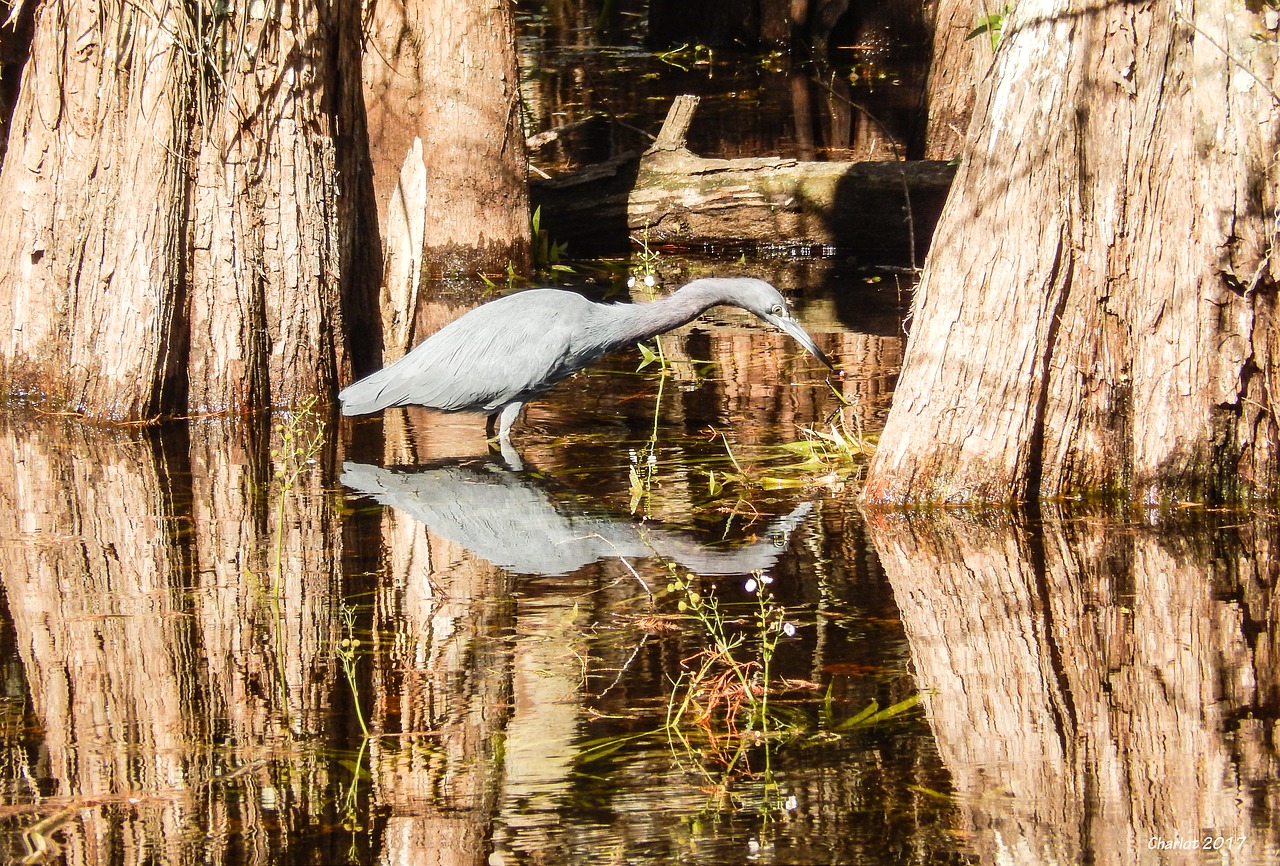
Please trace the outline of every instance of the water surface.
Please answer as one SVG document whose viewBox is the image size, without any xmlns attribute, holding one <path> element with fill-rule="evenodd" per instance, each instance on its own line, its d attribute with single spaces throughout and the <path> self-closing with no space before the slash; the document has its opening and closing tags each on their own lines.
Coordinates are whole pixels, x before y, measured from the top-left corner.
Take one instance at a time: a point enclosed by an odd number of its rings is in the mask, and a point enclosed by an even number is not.
<svg viewBox="0 0 1280 866">
<path fill-rule="evenodd" d="M 8 414 L 0 425 L 0 581 L 0 749 L 0 830 L 14 861 L 93 864 L 192 863 L 1267 863 L 1277 856 L 1276 518 L 1269 513 L 1055 511 L 1035 518 L 998 512 L 858 512 L 859 461 L 825 454 L 813 438 L 840 408 L 824 370 L 784 338 L 731 311 L 663 339 L 668 375 L 624 352 L 534 404 L 516 435 L 523 472 L 487 451 L 479 418 L 407 410 L 353 422 L 320 415 L 198 420 L 156 428 L 104 428 L 54 416 Z M 745 262 L 789 289 L 803 323 L 844 367 L 845 429 L 877 429 L 901 357 L 900 298 L 890 279 L 817 262 L 799 279 Z M 736 667 L 714 656 L 727 643 Z"/>
</svg>

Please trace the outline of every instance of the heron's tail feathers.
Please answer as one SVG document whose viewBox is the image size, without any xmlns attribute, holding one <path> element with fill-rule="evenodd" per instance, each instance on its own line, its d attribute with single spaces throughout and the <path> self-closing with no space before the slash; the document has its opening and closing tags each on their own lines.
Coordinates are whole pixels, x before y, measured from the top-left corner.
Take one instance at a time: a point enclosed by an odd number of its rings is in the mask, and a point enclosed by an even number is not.
<svg viewBox="0 0 1280 866">
<path fill-rule="evenodd" d="M 342 413 L 348 416 L 368 414 L 399 404 L 398 394 L 389 393 L 388 382 L 384 370 L 373 374 L 350 385 L 338 394 L 341 405 Z"/>
</svg>

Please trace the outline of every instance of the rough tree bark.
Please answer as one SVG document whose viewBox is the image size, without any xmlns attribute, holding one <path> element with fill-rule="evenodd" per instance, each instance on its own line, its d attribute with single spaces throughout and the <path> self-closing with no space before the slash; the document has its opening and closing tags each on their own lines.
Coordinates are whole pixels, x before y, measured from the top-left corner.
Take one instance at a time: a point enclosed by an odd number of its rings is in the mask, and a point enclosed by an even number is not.
<svg viewBox="0 0 1280 866">
<path fill-rule="evenodd" d="M 937 0 L 933 4 L 932 60 L 930 64 L 926 88 L 927 120 L 924 149 L 924 159 L 950 160 L 960 155 L 973 111 L 977 88 L 989 71 L 994 57 L 992 38 L 988 34 L 967 38 L 984 16 L 996 11 L 995 4 L 972 0 Z"/>
<path fill-rule="evenodd" d="M 380 154 L 374 182 L 380 211 L 384 213 L 406 155 L 411 151 L 415 137 L 421 139 L 428 179 L 423 264 L 428 274 L 505 271 L 510 262 L 523 271 L 530 266 L 530 229 L 526 180 L 526 157 L 520 111 L 513 14 L 510 0 L 487 3 L 440 0 L 399 0 L 375 5 L 371 27 L 371 46 L 365 53 L 364 75 L 372 148 Z"/>
<path fill-rule="evenodd" d="M 342 248 L 337 208 L 339 196 L 335 141 L 336 59 L 331 52 L 332 25 L 317 2 L 299 2 L 279 17 L 251 13 L 229 21 L 219 32 L 218 49 L 231 58 L 221 77 L 228 87 L 206 114 L 193 194 L 190 284 L 190 408 L 203 412 L 299 401 L 304 395 L 325 393 L 350 374 L 343 325 L 342 264 L 349 249 Z"/>
<path fill-rule="evenodd" d="M 355 220 L 340 210 L 341 192 L 353 193 L 359 184 L 338 172 L 338 132 L 357 151 L 364 141 L 348 100 L 339 98 L 335 48 L 353 40 L 335 28 L 358 26 L 314 1 L 206 15 L 179 4 L 156 7 L 113 0 L 72 4 L 48 1 L 35 6 L 33 42 L 21 83 L 0 184 L 0 389 L 46 398 L 56 405 L 99 418 L 135 419 L 186 411 L 223 411 L 298 401 L 306 395 L 327 394 L 348 371 L 343 308 L 354 304 L 346 259 L 356 244 Z"/>
<path fill-rule="evenodd" d="M 871 502 L 1009 500 L 1109 491 L 1149 503 L 1280 495 L 1274 406 L 1269 385 L 1277 375 L 1276 283 L 1277 145 L 1276 46 L 1264 18 L 1229 0 L 1207 0 L 1193 5 L 1100 4 L 1083 0 L 1026 0 L 1007 19 L 992 75 L 979 96 L 962 166 L 940 221 L 917 299 L 904 369 L 864 496 Z"/>
<path fill-rule="evenodd" d="M 69 408 L 107 418 L 144 417 L 172 402 L 181 382 L 183 351 L 180 329 L 183 193 L 188 171 L 185 155 L 192 89 L 191 76 L 173 34 L 182 30 L 184 12 L 169 5 L 158 18 L 129 3 L 40 3 L 35 12 L 34 35 L 9 133 L 9 147 L 0 176 L 0 365 L 0 380 L 10 392 L 35 392 Z"/>
</svg>

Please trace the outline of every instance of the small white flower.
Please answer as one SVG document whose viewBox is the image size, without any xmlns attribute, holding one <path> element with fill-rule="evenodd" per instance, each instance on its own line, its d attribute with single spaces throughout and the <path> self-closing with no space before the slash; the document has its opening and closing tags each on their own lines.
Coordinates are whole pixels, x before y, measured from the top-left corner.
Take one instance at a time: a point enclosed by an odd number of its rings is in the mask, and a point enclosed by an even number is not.
<svg viewBox="0 0 1280 866">
<path fill-rule="evenodd" d="M 765 585 L 771 584 L 775 581 L 771 576 L 762 574 L 759 579 L 761 583 Z"/>
<path fill-rule="evenodd" d="M 645 276 L 644 280 L 646 287 L 653 287 L 656 283 L 656 278 L 651 274 Z"/>
<path fill-rule="evenodd" d="M 652 466 L 656 466 L 657 462 L 656 454 L 648 454 L 647 461 L 648 465 Z"/>
<path fill-rule="evenodd" d="M 627 281 L 627 286 L 630 288 L 635 286 L 636 280 L 635 275 L 630 275 Z"/>
<path fill-rule="evenodd" d="M 745 591 L 750 594 L 755 592 L 758 587 L 757 581 L 754 577 L 749 579 L 745 582 L 744 587 Z"/>
<path fill-rule="evenodd" d="M 796 633 L 796 628 L 794 624 L 790 622 L 784 622 L 782 626 L 782 633 L 788 637 L 794 637 Z"/>
<path fill-rule="evenodd" d="M 798 806 L 798 798 L 794 795 L 790 795 L 786 799 L 783 805 L 783 808 L 788 811 L 794 811 Z"/>
</svg>

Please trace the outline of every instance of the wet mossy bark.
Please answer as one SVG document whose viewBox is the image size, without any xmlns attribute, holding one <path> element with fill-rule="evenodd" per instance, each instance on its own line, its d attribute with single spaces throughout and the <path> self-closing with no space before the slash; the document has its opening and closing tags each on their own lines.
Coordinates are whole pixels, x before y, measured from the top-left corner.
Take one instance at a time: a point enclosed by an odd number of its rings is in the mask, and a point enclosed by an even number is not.
<svg viewBox="0 0 1280 866">
<path fill-rule="evenodd" d="M 1275 498 L 1280 492 L 1276 422 L 1270 384 L 1277 379 L 1276 283 L 1277 139 L 1280 105 L 1275 93 L 1276 45 L 1264 38 L 1266 20 L 1224 0 L 1197 4 L 1191 20 L 1168 8 L 1126 4 L 1103 6 L 1060 0 L 1019 6 L 1006 20 L 992 74 L 982 87 L 961 166 L 938 228 L 917 295 L 904 369 L 864 496 L 872 503 L 1006 501 L 1110 493 L 1149 503 Z"/>
</svg>

